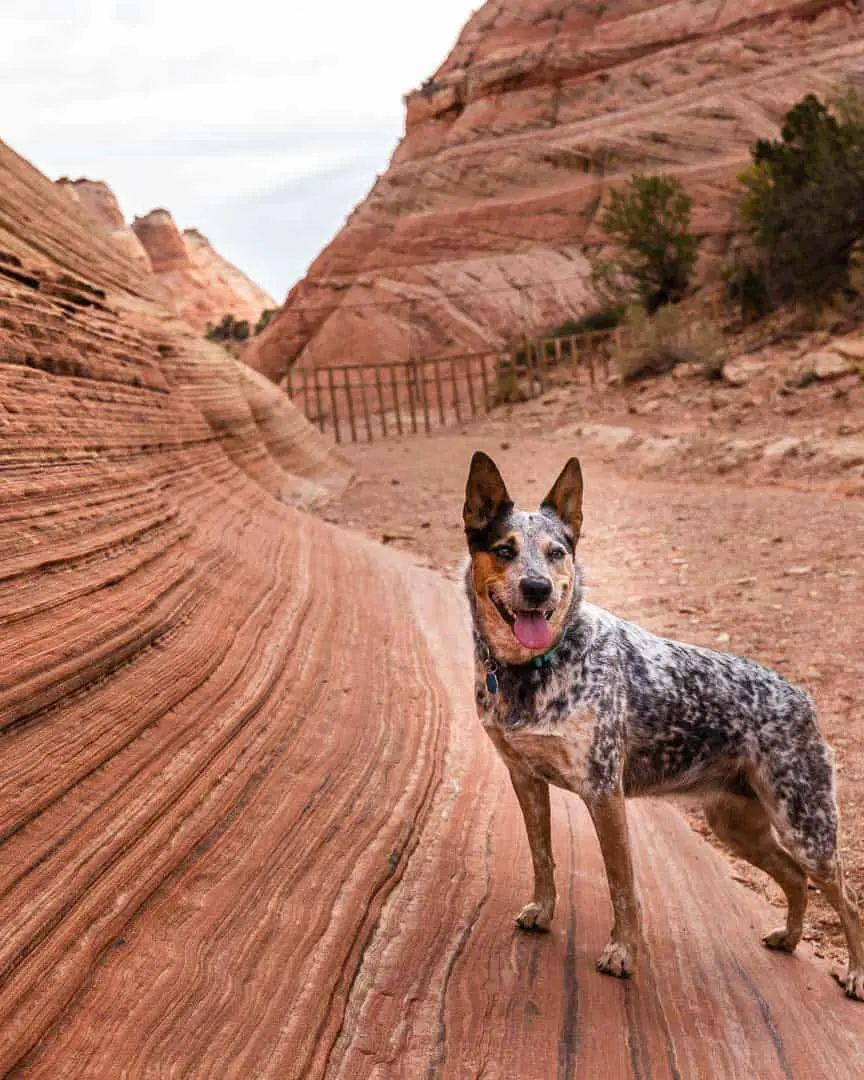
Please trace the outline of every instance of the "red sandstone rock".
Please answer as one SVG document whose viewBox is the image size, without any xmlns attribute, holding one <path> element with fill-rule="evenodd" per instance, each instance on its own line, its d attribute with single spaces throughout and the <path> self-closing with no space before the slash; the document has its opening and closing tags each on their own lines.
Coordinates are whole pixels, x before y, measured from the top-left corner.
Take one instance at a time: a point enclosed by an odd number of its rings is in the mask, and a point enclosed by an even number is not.
<svg viewBox="0 0 864 1080">
<path fill-rule="evenodd" d="M 177 310 L 196 328 L 203 331 L 209 324 L 216 325 L 227 313 L 239 320 L 248 320 L 253 328 L 263 311 L 275 307 L 275 301 L 238 269 L 218 254 L 201 233 L 193 229 L 180 233 L 170 213 L 163 209 L 155 209 L 145 216 L 134 218 L 132 229 L 148 254 L 154 272 L 170 294 Z"/>
<path fill-rule="evenodd" d="M 150 269 L 150 260 L 140 241 L 126 222 L 115 197 L 108 185 L 101 181 L 94 181 L 84 178 L 72 181 L 64 177 L 56 182 L 58 187 L 92 217 L 108 230 L 113 240 L 124 250 L 125 254 L 141 264 L 145 269 Z"/>
<path fill-rule="evenodd" d="M 766 905 L 729 880 L 727 864 L 692 834 L 674 810 L 635 806 L 631 814 L 650 945 L 638 978 L 625 985 L 593 972 L 612 917 L 595 841 L 580 806 L 556 793 L 553 825 L 562 896 L 554 934 L 522 935 L 511 924 L 531 878 L 515 797 L 474 715 L 465 613 L 451 585 L 390 552 L 283 505 L 346 481 L 346 469 L 272 384 L 198 337 L 161 303 L 160 287 L 42 176 L 0 144 L 0 459 L 3 463 L 0 523 L 0 1074 L 43 1080 L 82 1077 L 350 1078 L 607 1076 L 612 1079 L 684 1076 L 859 1077 L 864 1066 L 864 1010 L 845 999 L 814 960 L 768 954 L 757 943 Z"/>
<path fill-rule="evenodd" d="M 171 297 L 172 306 L 200 331 L 221 321 L 224 315 L 231 314 L 238 320 L 248 320 L 252 329 L 264 310 L 276 308 L 276 302 L 236 267 L 221 256 L 197 229 L 186 229 L 181 235 L 169 211 L 157 209 L 127 225 L 114 194 L 105 183 L 81 178 L 74 181 L 62 177 L 57 183 L 58 188 L 104 228 L 127 255 L 154 272 Z"/>
<path fill-rule="evenodd" d="M 593 219 L 604 190 L 638 168 L 678 174 L 695 200 L 694 226 L 703 236 L 703 270 L 711 275 L 737 221 L 729 196 L 754 139 L 775 134 L 783 113 L 807 91 L 830 97 L 845 76 L 860 70 L 864 56 L 864 13 L 846 0 L 736 0 L 731 4 L 626 0 L 577 6 L 566 0 L 488 0 L 468 23 L 450 56 L 435 75 L 406 98 L 406 132 L 387 170 L 286 300 L 279 314 L 243 357 L 274 380 L 296 356 L 301 366 L 393 360 L 498 346 L 519 334 L 547 329 L 588 304 L 585 254 L 595 250 L 601 238 Z"/>
</svg>

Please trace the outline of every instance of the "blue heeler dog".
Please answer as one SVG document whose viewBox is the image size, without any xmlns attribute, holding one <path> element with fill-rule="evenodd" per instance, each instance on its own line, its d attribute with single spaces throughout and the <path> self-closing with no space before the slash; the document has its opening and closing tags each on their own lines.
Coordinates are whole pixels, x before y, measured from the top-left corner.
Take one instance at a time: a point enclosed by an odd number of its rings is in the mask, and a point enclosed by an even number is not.
<svg viewBox="0 0 864 1080">
<path fill-rule="evenodd" d="M 809 877 L 839 913 L 848 946 L 849 966 L 842 984 L 848 997 L 864 1001 L 864 944 L 856 899 L 844 882 L 837 849 L 837 813 L 831 752 L 819 732 L 811 699 L 777 674 L 749 660 L 664 639 L 583 601 L 581 570 L 573 554 L 582 526 L 582 477 L 578 460 L 570 459 L 536 513 L 517 510 L 493 461 L 480 451 L 472 458 L 463 515 L 470 556 L 466 585 L 474 621 L 476 698 L 481 721 L 508 768 L 525 821 L 534 869 L 534 896 L 515 919 L 526 930 L 548 930 L 556 903 L 550 832 L 549 783 L 580 795 L 596 827 L 615 913 L 611 940 L 598 961 L 598 970 L 624 978 L 634 971 L 641 938 L 640 917 L 627 834 L 624 797 L 688 792 L 702 796 L 711 829 L 737 854 L 774 877 L 789 902 L 786 925 L 763 938 L 767 947 L 792 952 L 801 938 Z"/>
</svg>

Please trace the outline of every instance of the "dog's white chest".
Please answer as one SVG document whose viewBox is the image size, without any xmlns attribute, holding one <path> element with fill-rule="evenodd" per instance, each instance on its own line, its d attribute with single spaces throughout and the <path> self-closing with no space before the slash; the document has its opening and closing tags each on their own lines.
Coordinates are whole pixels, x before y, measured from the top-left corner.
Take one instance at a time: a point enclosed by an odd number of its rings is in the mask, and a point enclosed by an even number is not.
<svg viewBox="0 0 864 1080">
<path fill-rule="evenodd" d="M 510 728 L 500 725 L 490 718 L 483 718 L 484 727 L 505 762 L 559 787 L 578 793 L 584 790 L 589 756 L 595 733 L 595 717 L 587 710 L 572 714 L 564 720 L 553 725 L 539 724 Z"/>
</svg>

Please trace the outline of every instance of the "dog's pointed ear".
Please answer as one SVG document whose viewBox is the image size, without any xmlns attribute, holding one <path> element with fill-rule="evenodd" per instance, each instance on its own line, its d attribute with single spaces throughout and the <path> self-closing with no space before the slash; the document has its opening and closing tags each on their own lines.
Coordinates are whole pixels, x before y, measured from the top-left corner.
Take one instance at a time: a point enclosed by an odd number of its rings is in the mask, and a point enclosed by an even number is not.
<svg viewBox="0 0 864 1080">
<path fill-rule="evenodd" d="M 574 545 L 578 540 L 581 533 L 583 517 L 582 510 L 583 482 L 581 468 L 578 459 L 570 458 L 541 505 L 541 509 L 551 510 L 572 532 Z"/>
<path fill-rule="evenodd" d="M 509 511 L 513 505 L 501 475 L 493 460 L 483 452 L 477 450 L 472 457 L 466 488 L 466 495 L 463 510 L 463 519 L 466 532 L 472 533 L 483 529 L 500 514 Z"/>
</svg>

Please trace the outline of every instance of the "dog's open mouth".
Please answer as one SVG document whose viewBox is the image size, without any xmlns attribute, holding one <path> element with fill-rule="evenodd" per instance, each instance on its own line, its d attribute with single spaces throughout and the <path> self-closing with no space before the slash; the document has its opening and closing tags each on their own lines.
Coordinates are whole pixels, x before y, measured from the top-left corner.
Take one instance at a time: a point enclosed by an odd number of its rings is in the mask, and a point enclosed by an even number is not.
<svg viewBox="0 0 864 1080">
<path fill-rule="evenodd" d="M 499 597 L 490 589 L 488 594 L 501 618 L 510 628 L 522 646 L 529 649 L 546 649 L 551 645 L 553 636 L 550 621 L 555 609 L 534 610 L 511 612 Z"/>
</svg>

